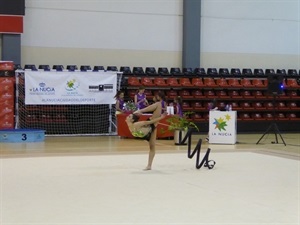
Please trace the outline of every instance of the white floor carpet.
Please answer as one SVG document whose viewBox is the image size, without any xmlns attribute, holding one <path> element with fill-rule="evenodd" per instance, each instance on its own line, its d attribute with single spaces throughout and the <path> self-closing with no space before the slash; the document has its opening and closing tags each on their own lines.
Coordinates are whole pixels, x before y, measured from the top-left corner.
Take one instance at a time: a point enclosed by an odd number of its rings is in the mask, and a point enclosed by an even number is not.
<svg viewBox="0 0 300 225">
<path fill-rule="evenodd" d="M 159 225 L 194 224 L 263 225 L 269 224 L 296 225 L 300 224 L 300 161 L 247 152 L 239 153 L 216 153 L 212 152 L 209 158 L 218 162 L 212 171 L 205 168 L 195 169 L 195 158 L 189 160 L 185 153 L 163 154 L 157 154 L 154 163 L 152 171 L 143 171 L 148 156 L 144 154 L 79 156 L 20 158 L 10 158 L 0 159 L 1 173 L 1 204 L 0 225 L 63 225 L 132 224 L 147 225 L 154 224 Z"/>
</svg>

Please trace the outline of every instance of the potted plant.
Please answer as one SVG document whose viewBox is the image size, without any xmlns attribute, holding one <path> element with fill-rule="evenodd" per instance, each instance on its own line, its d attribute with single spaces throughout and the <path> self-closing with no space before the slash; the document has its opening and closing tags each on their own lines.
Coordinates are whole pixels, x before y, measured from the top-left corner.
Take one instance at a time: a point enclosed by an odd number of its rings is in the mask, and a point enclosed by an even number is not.
<svg viewBox="0 0 300 225">
<path fill-rule="evenodd" d="M 179 115 L 174 115 L 167 119 L 168 125 L 169 123 L 168 130 L 175 132 L 174 133 L 174 140 L 176 145 L 179 145 L 185 136 L 189 128 L 196 129 L 198 132 L 199 130 L 199 129 L 197 125 L 193 122 L 189 120 L 189 115 L 194 113 L 192 112 L 187 112 L 185 113 L 184 113 L 183 117 L 177 116 Z"/>
</svg>

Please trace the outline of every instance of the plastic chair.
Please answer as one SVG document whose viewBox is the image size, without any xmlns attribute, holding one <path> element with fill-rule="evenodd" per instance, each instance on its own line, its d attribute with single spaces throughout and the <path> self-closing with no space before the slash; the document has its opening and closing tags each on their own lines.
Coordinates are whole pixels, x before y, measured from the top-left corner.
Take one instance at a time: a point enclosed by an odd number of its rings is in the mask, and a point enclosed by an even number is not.
<svg viewBox="0 0 300 225">
<path fill-rule="evenodd" d="M 245 77 L 249 76 L 249 77 L 253 76 L 252 70 L 249 68 L 245 68 L 243 69 L 242 70 L 242 75 Z"/>
<path fill-rule="evenodd" d="M 168 77 L 166 82 L 169 86 L 176 87 L 181 86 L 181 83 L 180 85 L 177 79 L 178 78 Z"/>
<path fill-rule="evenodd" d="M 263 118 L 267 120 L 273 120 L 273 116 L 272 113 L 264 113 Z"/>
<path fill-rule="evenodd" d="M 259 110 L 263 109 L 267 109 L 266 108 L 261 102 L 254 102 L 253 104 L 254 108 Z"/>
<path fill-rule="evenodd" d="M 192 85 L 196 87 L 204 87 L 205 86 L 203 82 L 202 78 L 198 78 L 194 77 L 193 79 L 192 77 Z"/>
<path fill-rule="evenodd" d="M 227 91 L 222 90 L 218 90 L 217 92 L 216 90 L 216 96 L 217 94 L 218 98 L 229 98 L 229 97 L 226 92 Z"/>
<path fill-rule="evenodd" d="M 288 69 L 287 75 L 290 76 L 295 77 L 293 76 L 298 76 L 298 74 L 296 69 Z"/>
<path fill-rule="evenodd" d="M 185 90 L 181 90 L 180 89 L 179 94 L 183 99 L 189 98 L 193 98 L 193 97 L 190 92 L 191 91 Z"/>
<path fill-rule="evenodd" d="M 64 70 L 64 66 L 62 65 L 53 65 L 52 69 L 53 69 L 57 71 L 63 71 Z"/>
<path fill-rule="evenodd" d="M 252 120 L 252 119 L 249 114 L 250 113 L 241 113 L 240 116 L 241 119 L 244 120 Z"/>
<path fill-rule="evenodd" d="M 193 73 L 198 76 L 205 76 L 206 74 L 206 72 L 204 68 L 197 67 L 199 68 L 195 68 Z"/>
<path fill-rule="evenodd" d="M 193 75 L 193 72 L 192 68 L 183 68 L 182 71 L 184 75 Z"/>
<path fill-rule="evenodd" d="M 287 76 L 285 75 L 287 74 L 285 69 L 277 69 L 276 72 L 277 75 Z"/>
<path fill-rule="evenodd" d="M 241 72 L 239 68 L 232 68 L 230 71 L 230 75 L 233 76 L 241 76 Z"/>
<path fill-rule="evenodd" d="M 233 110 L 238 110 L 242 109 L 242 106 L 241 108 L 237 102 L 233 102 L 231 103 L 232 109 Z"/>
<path fill-rule="evenodd" d="M 133 72 L 132 70 L 133 74 L 138 75 L 144 75 L 145 73 L 142 67 L 133 67 Z"/>
<path fill-rule="evenodd" d="M 237 90 L 229 90 L 228 93 L 229 96 L 234 99 L 240 99 L 244 97 L 241 95 L 240 94 Z"/>
<path fill-rule="evenodd" d="M 265 75 L 263 69 L 254 69 L 254 76 L 259 77 L 263 77 Z"/>
<path fill-rule="evenodd" d="M 195 101 L 197 102 L 192 102 L 192 106 L 194 110 L 204 110 L 205 109 L 204 106 L 200 103 L 202 102 Z"/>
<path fill-rule="evenodd" d="M 152 79 L 148 77 L 142 77 L 141 79 L 141 83 L 143 86 L 147 86 L 147 87 L 151 86 L 151 87 L 156 85 L 154 84 Z"/>
<path fill-rule="evenodd" d="M 23 69 L 21 65 L 19 64 L 14 64 L 14 70 L 22 70 Z"/>
<path fill-rule="evenodd" d="M 248 90 L 245 90 L 241 91 L 241 96 L 242 94 L 243 98 L 253 98 L 253 96 L 252 96 L 250 91 Z"/>
<path fill-rule="evenodd" d="M 289 109 L 289 106 L 288 108 L 284 102 L 278 102 L 277 105 L 278 108 L 281 109 Z"/>
<path fill-rule="evenodd" d="M 275 70 L 273 69 L 266 69 L 265 71 L 265 75 L 268 75 L 266 76 L 271 75 L 275 74 Z"/>
<path fill-rule="evenodd" d="M 104 71 L 105 70 L 104 66 L 94 66 L 93 71 L 97 72 L 98 71 Z"/>
<path fill-rule="evenodd" d="M 216 84 L 220 87 L 226 87 L 230 86 L 225 78 L 219 78 L 217 79 L 216 80 Z"/>
<path fill-rule="evenodd" d="M 193 121 L 202 121 L 205 119 L 203 118 L 202 117 L 201 113 L 195 112 L 197 113 L 195 113 L 191 116 Z"/>
<path fill-rule="evenodd" d="M 107 66 L 107 71 L 118 71 L 118 68 L 115 66 Z"/>
<path fill-rule="evenodd" d="M 297 108 L 297 103 L 295 102 L 288 102 L 287 105 L 288 108 L 293 109 Z"/>
<path fill-rule="evenodd" d="M 250 102 L 243 102 L 240 104 L 243 109 L 253 109 L 253 107 Z"/>
<path fill-rule="evenodd" d="M 265 87 L 268 85 L 265 84 L 265 80 L 261 79 L 253 79 L 252 81 L 252 85 L 254 85 L 256 87 Z"/>
<path fill-rule="evenodd" d="M 133 76 L 129 76 L 131 77 L 128 77 L 128 85 L 131 86 L 141 86 L 142 85 L 139 80 L 139 78 Z"/>
<path fill-rule="evenodd" d="M 254 87 L 254 85 L 252 83 L 251 79 L 245 78 L 244 77 L 241 81 L 241 85 L 243 85 L 243 87 L 247 88 Z"/>
<path fill-rule="evenodd" d="M 221 76 L 225 76 L 226 77 L 230 75 L 229 70 L 226 68 L 220 68 L 219 71 L 219 75 Z"/>
<path fill-rule="evenodd" d="M 159 67 L 158 70 L 158 74 L 163 76 L 164 75 L 169 75 L 170 74 L 168 68 L 164 67 Z"/>
<path fill-rule="evenodd" d="M 207 71 L 207 75 L 212 76 L 217 76 L 218 74 L 218 72 L 216 68 L 208 68 Z"/>
<path fill-rule="evenodd" d="M 145 72 L 146 74 L 150 76 L 154 76 L 157 75 L 157 71 L 156 71 L 155 67 L 146 67 Z"/>
<path fill-rule="evenodd" d="M 204 95 L 208 98 L 215 98 L 216 97 L 215 92 L 211 90 L 208 90 L 204 92 Z"/>
<path fill-rule="evenodd" d="M 194 90 L 192 91 L 192 95 L 195 99 L 199 98 L 197 99 L 202 98 L 204 97 L 202 91 L 200 90 Z"/>
<path fill-rule="evenodd" d="M 144 92 L 145 96 L 146 94 L 147 99 L 152 98 L 154 97 L 153 92 L 150 90 L 146 89 Z"/>
<path fill-rule="evenodd" d="M 189 111 L 194 109 L 191 107 L 189 102 L 183 101 L 182 105 L 182 109 L 185 111 Z"/>
<path fill-rule="evenodd" d="M 134 97 L 137 92 L 136 90 L 128 90 L 128 96 L 132 99 L 134 99 Z M 145 91 L 146 91 L 146 90 L 145 89 Z"/>
<path fill-rule="evenodd" d="M 214 79 L 209 77 L 202 78 L 204 79 L 204 85 L 207 87 L 215 87 L 219 86 L 216 84 Z"/>
<path fill-rule="evenodd" d="M 298 97 L 297 91 L 292 91 L 294 90 L 290 91 L 287 91 L 287 95 L 291 98 L 296 97 Z"/>
<path fill-rule="evenodd" d="M 69 71 L 73 71 L 78 70 L 78 69 L 77 65 L 67 65 L 66 69 Z"/>
<path fill-rule="evenodd" d="M 235 88 L 244 87 L 242 86 L 244 85 L 240 84 L 240 80 L 236 78 L 232 78 L 228 79 L 228 85 L 232 87 L 237 87 Z"/>
<path fill-rule="evenodd" d="M 175 67 L 177 68 L 171 68 L 170 70 L 170 74 L 173 75 L 181 75 L 182 73 L 180 69 L 181 68 Z"/>
<path fill-rule="evenodd" d="M 288 120 L 290 119 L 286 117 L 284 113 L 277 113 L 276 115 L 276 119 L 281 120 Z"/>
<path fill-rule="evenodd" d="M 264 105 L 267 109 L 273 109 L 274 107 L 273 103 L 271 102 L 265 102 Z"/>
<path fill-rule="evenodd" d="M 226 110 L 226 106 L 227 104 L 225 102 L 219 101 L 217 105 L 218 109 L 221 110 Z"/>
<path fill-rule="evenodd" d="M 24 69 L 24 70 L 28 70 L 37 71 L 37 69 L 35 65 L 33 64 L 25 64 Z"/>
<path fill-rule="evenodd" d="M 194 85 L 191 83 L 189 78 L 181 78 L 180 77 L 179 82 L 182 87 L 189 87 Z"/>
<path fill-rule="evenodd" d="M 294 113 L 287 113 L 286 117 L 290 120 L 299 120 L 300 118 L 297 118 L 296 114 Z"/>
<path fill-rule="evenodd" d="M 300 86 L 297 81 L 296 78 L 288 78 L 286 81 L 286 86 L 292 88 L 300 88 Z"/>
<path fill-rule="evenodd" d="M 123 72 L 124 75 L 128 75 L 132 73 L 131 70 L 132 69 L 128 66 L 121 66 L 120 68 L 120 72 Z"/>
<path fill-rule="evenodd" d="M 38 69 L 41 69 L 45 71 L 50 71 L 51 69 L 49 65 L 39 65 Z"/>
<path fill-rule="evenodd" d="M 264 119 L 261 113 L 253 113 L 252 116 L 253 119 L 256 120 L 264 120 Z"/>
<path fill-rule="evenodd" d="M 164 87 L 168 86 L 168 85 L 165 80 L 164 78 L 160 77 L 155 77 L 154 79 L 154 83 L 155 85 L 160 87 Z"/>
<path fill-rule="evenodd" d="M 264 96 L 262 91 L 258 90 L 254 91 L 253 91 L 252 95 L 256 98 L 265 98 L 265 96 Z"/>
<path fill-rule="evenodd" d="M 173 99 L 178 96 L 178 95 L 177 91 L 173 90 L 170 90 L 166 92 L 166 95 L 169 97 L 167 98 Z"/>
<path fill-rule="evenodd" d="M 80 71 L 87 71 L 92 70 L 91 67 L 92 66 L 86 65 L 81 65 L 80 67 Z"/>
</svg>

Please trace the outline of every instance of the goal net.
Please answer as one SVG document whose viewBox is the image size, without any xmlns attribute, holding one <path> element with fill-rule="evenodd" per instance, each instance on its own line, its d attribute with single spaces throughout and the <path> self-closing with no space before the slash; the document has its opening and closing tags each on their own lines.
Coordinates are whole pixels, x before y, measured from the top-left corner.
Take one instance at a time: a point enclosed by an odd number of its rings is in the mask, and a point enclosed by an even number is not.
<svg viewBox="0 0 300 225">
<path fill-rule="evenodd" d="M 120 89 L 120 83 L 122 79 L 122 73 L 110 71 L 86 72 L 73 72 L 41 71 L 24 71 L 16 70 L 16 128 L 23 129 L 43 129 L 47 135 L 116 135 L 115 100 L 114 98 L 116 91 Z"/>
</svg>

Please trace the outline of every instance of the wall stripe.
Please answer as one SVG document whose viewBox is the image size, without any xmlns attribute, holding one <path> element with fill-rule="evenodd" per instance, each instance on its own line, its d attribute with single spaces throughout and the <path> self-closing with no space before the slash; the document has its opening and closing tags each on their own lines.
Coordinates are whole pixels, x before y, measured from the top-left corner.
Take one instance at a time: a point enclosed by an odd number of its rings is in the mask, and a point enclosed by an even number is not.
<svg viewBox="0 0 300 225">
<path fill-rule="evenodd" d="M 23 16 L 11 15 L 0 15 L 0 33 L 23 33 Z"/>
</svg>

